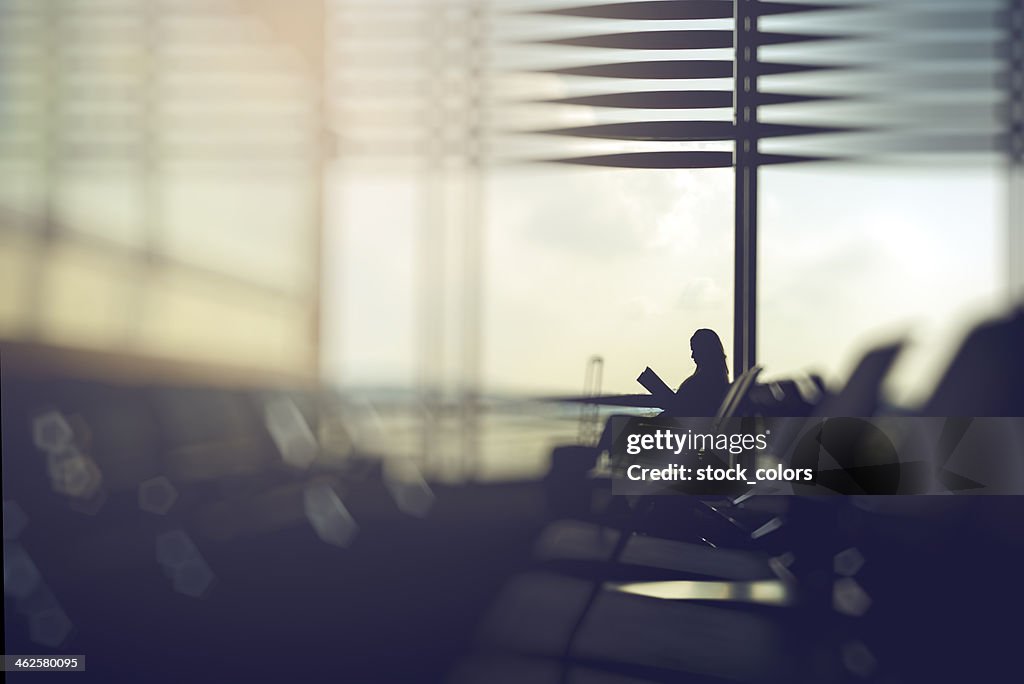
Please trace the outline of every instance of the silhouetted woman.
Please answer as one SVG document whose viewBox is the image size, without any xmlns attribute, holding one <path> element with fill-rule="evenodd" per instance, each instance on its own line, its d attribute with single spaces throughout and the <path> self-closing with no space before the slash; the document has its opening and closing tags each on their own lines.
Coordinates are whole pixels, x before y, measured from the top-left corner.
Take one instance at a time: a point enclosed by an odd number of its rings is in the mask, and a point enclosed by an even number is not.
<svg viewBox="0 0 1024 684">
<path fill-rule="evenodd" d="M 691 356 L 697 367 L 694 373 L 681 383 L 670 406 L 665 406 L 662 415 L 669 417 L 715 417 L 729 389 L 728 371 L 723 344 L 716 332 L 709 329 L 698 329 L 690 339 Z M 598 453 L 610 449 L 613 438 L 612 430 L 613 420 L 608 419 L 597 444 Z"/>
<path fill-rule="evenodd" d="M 665 415 L 687 417 L 714 416 L 722 402 L 729 388 L 728 369 L 723 345 L 717 333 L 710 329 L 698 329 L 690 339 L 691 357 L 696 364 L 696 371 L 678 387 L 675 401 L 671 407 L 666 407 Z"/>
<path fill-rule="evenodd" d="M 626 427 L 626 421 L 616 421 L 614 415 L 607 420 L 597 444 L 592 448 L 567 447 L 557 448 L 552 452 L 550 469 L 545 479 L 549 509 L 553 514 L 562 515 L 589 512 L 592 505 L 589 488 L 583 485 L 590 470 L 594 467 L 602 453 L 609 452 L 609 465 L 614 468 L 624 455 L 610 453 L 617 435 L 613 433 Z M 696 365 L 696 371 L 679 386 L 661 415 L 670 417 L 714 417 L 728 392 L 729 384 L 725 352 L 719 336 L 711 329 L 698 329 L 690 339 L 691 357 Z M 624 497 L 613 497 L 610 510 L 624 505 Z"/>
</svg>

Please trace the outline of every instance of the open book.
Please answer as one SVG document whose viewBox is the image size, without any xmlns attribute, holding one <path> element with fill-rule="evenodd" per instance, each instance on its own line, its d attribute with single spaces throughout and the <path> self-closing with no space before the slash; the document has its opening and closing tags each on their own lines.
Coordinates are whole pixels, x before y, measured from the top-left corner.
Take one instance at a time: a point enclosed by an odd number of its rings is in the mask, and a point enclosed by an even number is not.
<svg viewBox="0 0 1024 684">
<path fill-rule="evenodd" d="M 644 371 L 637 377 L 637 381 L 644 387 L 661 403 L 662 407 L 667 407 L 675 400 L 675 393 L 650 367 L 646 367 Z"/>
</svg>

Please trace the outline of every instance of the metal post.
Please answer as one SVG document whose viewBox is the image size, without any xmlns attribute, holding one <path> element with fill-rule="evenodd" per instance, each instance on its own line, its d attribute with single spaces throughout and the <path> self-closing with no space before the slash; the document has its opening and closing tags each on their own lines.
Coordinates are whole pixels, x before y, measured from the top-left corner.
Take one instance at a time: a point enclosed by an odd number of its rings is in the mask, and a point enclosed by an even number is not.
<svg viewBox="0 0 1024 684">
<path fill-rule="evenodd" d="M 463 225 L 463 261 L 461 335 L 461 381 L 460 386 L 462 475 L 466 480 L 475 477 L 480 457 L 482 346 L 481 336 L 484 280 L 482 268 L 485 213 L 484 198 L 484 112 L 487 2 L 479 0 L 466 0 L 464 4 L 466 15 L 466 35 L 470 36 L 464 59 L 465 78 L 464 165 L 463 207 L 465 214 Z"/>
<path fill-rule="evenodd" d="M 757 44 L 756 40 L 757 28 L 756 0 L 735 0 L 734 122 L 735 126 L 735 229 L 734 294 L 734 347 L 733 370 L 734 378 L 754 366 L 756 361 L 756 322 L 757 209 L 758 141 L 756 128 L 757 122 Z"/>
<path fill-rule="evenodd" d="M 312 163 L 313 178 L 311 203 L 312 213 L 311 219 L 315 228 L 312 247 L 312 261 L 314 268 L 309 317 L 309 334 L 312 346 L 304 369 L 319 383 L 322 375 L 322 358 L 324 263 L 325 233 L 327 229 L 326 212 L 327 183 L 334 155 L 333 136 L 329 121 L 328 95 L 329 91 L 328 64 L 330 59 L 328 40 L 330 10 L 326 0 L 311 3 L 311 25 L 319 27 L 319 42 L 316 46 L 314 65 L 315 103 L 315 126 L 317 142 Z"/>
<path fill-rule="evenodd" d="M 422 5 L 424 33 L 422 43 L 421 72 L 422 102 L 427 113 L 424 124 L 428 139 L 422 151 L 420 172 L 421 214 L 419 229 L 418 279 L 419 297 L 417 304 L 419 335 L 417 354 L 419 392 L 422 414 L 420 440 L 420 463 L 429 470 L 440 468 L 445 351 L 444 327 L 446 306 L 445 279 L 447 240 L 446 228 L 447 210 L 446 201 L 449 185 L 446 157 L 450 147 L 446 140 L 447 123 L 440 111 L 444 88 L 443 74 L 446 66 L 445 53 L 439 47 L 448 28 L 447 19 L 439 2 L 430 2 Z"/>
</svg>

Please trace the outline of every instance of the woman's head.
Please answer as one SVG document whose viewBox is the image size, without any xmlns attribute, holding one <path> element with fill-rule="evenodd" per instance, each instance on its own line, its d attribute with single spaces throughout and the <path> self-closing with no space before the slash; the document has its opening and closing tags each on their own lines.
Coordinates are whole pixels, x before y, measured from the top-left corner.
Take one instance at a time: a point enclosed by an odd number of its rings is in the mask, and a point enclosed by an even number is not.
<svg viewBox="0 0 1024 684">
<path fill-rule="evenodd" d="M 710 329 L 698 329 L 690 339 L 691 357 L 697 365 L 698 369 L 719 370 L 727 375 L 726 357 L 723 345 L 717 333 Z"/>
</svg>

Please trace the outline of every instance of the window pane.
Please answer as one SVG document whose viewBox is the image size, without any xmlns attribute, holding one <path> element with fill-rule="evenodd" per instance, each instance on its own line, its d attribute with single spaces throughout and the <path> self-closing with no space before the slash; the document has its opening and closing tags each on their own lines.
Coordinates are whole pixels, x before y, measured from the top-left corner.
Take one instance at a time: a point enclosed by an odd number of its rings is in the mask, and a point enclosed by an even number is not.
<svg viewBox="0 0 1024 684">
<path fill-rule="evenodd" d="M 908 398 L 925 390 L 941 363 L 958 341 L 958 332 L 982 310 L 1000 303 L 1005 295 L 1005 276 L 1000 255 L 1004 253 L 1000 170 L 981 166 L 936 170 L 924 168 L 860 169 L 813 167 L 770 168 L 762 172 L 762 197 L 760 287 L 760 360 L 771 374 L 810 369 L 842 381 L 867 347 L 910 332 L 918 343 L 903 360 L 893 390 Z"/>
<path fill-rule="evenodd" d="M 488 199 L 486 360 L 488 384 L 496 388 L 535 391 L 579 392 L 587 359 L 596 354 L 605 357 L 605 391 L 642 392 L 634 378 L 649 364 L 671 384 L 677 384 L 693 371 L 688 341 L 695 329 L 708 326 L 720 333 L 727 350 L 732 348 L 732 175 L 729 169 L 692 171 L 540 169 L 496 173 L 490 183 Z"/>
</svg>

